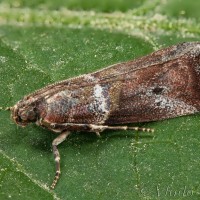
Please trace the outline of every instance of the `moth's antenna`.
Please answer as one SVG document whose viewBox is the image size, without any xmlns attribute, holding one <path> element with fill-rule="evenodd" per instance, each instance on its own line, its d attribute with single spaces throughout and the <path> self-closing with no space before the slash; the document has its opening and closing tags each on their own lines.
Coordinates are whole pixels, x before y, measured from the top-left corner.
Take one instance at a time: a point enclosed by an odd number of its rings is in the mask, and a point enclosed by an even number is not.
<svg viewBox="0 0 200 200">
<path fill-rule="evenodd" d="M 13 109 L 13 107 L 0 107 L 0 111 L 4 110 L 5 111 L 12 111 Z"/>
<path fill-rule="evenodd" d="M 6 107 L 4 110 L 6 110 L 7 111 L 8 110 L 10 111 L 14 108 L 12 107 Z M 3 110 L 3 107 L 2 109 Z M 1 109 L 0 109 L 0 110 L 1 110 Z"/>
</svg>

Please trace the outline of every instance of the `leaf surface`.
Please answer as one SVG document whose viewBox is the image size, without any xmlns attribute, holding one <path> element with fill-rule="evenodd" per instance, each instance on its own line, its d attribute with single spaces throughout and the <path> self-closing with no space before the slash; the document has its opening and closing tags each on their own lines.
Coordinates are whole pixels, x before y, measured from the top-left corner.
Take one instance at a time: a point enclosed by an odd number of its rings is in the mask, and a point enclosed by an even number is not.
<svg viewBox="0 0 200 200">
<path fill-rule="evenodd" d="M 175 8 L 171 8 L 172 1 L 165 3 L 158 1 L 127 1 L 122 4 L 120 0 L 113 4 L 105 0 L 95 4 L 89 1 L 84 2 L 79 0 L 66 3 L 59 1 L 33 1 L 9 1 L 9 5 L 5 0 L 0 3 L 0 108 L 0 199 L 86 199 L 165 199 L 199 199 L 200 185 L 199 177 L 200 153 L 200 124 L 198 115 L 182 117 L 165 121 L 140 124 L 136 125 L 153 128 L 156 130 L 154 134 L 140 133 L 129 131 L 103 132 L 101 138 L 97 138 L 95 134 L 89 133 L 73 133 L 67 141 L 59 145 L 62 174 L 56 189 L 52 192 L 48 188 L 54 178 L 55 166 L 51 148 L 51 142 L 57 135 L 32 124 L 25 128 L 17 127 L 11 119 L 9 111 L 3 110 L 8 106 L 12 106 L 25 95 L 51 83 L 100 69 L 112 64 L 137 58 L 169 45 L 185 41 L 200 41 L 199 13 L 193 13 L 188 11 L 196 1 L 188 1 L 191 7 L 183 7 L 179 8 L 179 4 L 174 4 Z M 185 8 L 185 14 L 172 14 L 182 12 Z"/>
</svg>

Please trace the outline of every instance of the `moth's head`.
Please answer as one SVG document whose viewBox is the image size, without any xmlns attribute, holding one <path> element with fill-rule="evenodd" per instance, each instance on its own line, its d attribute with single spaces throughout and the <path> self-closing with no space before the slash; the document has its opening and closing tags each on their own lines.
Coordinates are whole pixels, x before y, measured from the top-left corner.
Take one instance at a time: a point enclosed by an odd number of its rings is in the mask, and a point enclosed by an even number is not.
<svg viewBox="0 0 200 200">
<path fill-rule="evenodd" d="M 23 101 L 19 101 L 17 104 L 10 108 L 11 112 L 11 116 L 14 122 L 19 125 L 21 126 L 25 126 L 29 123 L 34 122 L 37 120 L 37 114 L 34 105 L 30 104 L 27 103 L 22 100 Z"/>
</svg>

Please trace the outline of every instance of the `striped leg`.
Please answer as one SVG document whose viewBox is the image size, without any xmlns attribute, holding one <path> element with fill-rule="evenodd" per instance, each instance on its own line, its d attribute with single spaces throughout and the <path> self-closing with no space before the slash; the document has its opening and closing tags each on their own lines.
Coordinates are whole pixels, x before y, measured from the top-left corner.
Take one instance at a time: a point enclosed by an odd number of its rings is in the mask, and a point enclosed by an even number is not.
<svg viewBox="0 0 200 200">
<path fill-rule="evenodd" d="M 54 189 L 57 183 L 61 173 L 60 168 L 60 156 L 57 146 L 58 145 L 64 141 L 70 133 L 69 131 L 64 131 L 66 132 L 61 133 L 58 137 L 53 140 L 52 145 L 54 157 L 56 164 L 56 172 L 53 182 L 51 186 L 51 189 Z"/>
<path fill-rule="evenodd" d="M 137 131 L 150 132 L 154 132 L 154 129 L 150 128 L 135 127 L 131 126 L 108 126 L 107 129 L 114 130 L 133 130 Z"/>
<path fill-rule="evenodd" d="M 154 129 L 148 128 L 135 127 L 131 126 L 113 126 L 101 125 L 97 125 L 91 124 L 89 125 L 91 129 L 90 131 L 92 131 L 96 133 L 98 135 L 100 135 L 100 131 L 101 132 L 105 130 L 132 130 L 139 131 L 150 132 L 154 132 Z"/>
</svg>

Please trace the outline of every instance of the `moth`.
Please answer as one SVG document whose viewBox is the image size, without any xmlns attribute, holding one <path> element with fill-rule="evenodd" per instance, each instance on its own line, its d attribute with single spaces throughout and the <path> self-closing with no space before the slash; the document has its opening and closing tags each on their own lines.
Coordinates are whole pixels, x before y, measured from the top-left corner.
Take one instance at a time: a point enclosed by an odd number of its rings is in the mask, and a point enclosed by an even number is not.
<svg viewBox="0 0 200 200">
<path fill-rule="evenodd" d="M 51 187 L 53 190 L 60 176 L 60 156 L 57 146 L 67 138 L 71 132 L 78 131 L 93 132 L 98 135 L 105 130 L 125 130 L 129 129 L 134 130 L 153 131 L 153 129 L 135 127 L 124 125 L 131 123 L 156 121 L 196 113 L 200 111 L 200 42 L 187 42 L 159 50 L 151 54 L 132 61 L 116 64 L 95 72 L 62 81 L 49 85 L 26 96 L 12 107 L 10 107 L 12 119 L 20 126 L 25 126 L 30 123 L 35 123 L 39 126 L 46 128 L 54 132 L 59 135 L 52 141 L 53 152 L 56 164 L 56 173 Z"/>
</svg>

